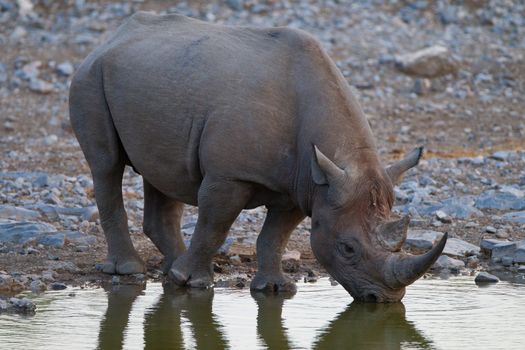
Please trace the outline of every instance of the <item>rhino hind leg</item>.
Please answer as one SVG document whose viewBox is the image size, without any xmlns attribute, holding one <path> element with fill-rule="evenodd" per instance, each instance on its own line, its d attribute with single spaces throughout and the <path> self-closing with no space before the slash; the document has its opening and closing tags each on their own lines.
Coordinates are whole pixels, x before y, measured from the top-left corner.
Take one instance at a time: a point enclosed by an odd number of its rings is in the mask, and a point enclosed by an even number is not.
<svg viewBox="0 0 525 350">
<path fill-rule="evenodd" d="M 95 196 L 100 215 L 100 220 L 106 239 L 108 247 L 108 253 L 106 261 L 102 264 L 100 270 L 105 273 L 112 274 L 132 274 L 145 272 L 145 265 L 134 248 L 129 233 L 127 222 L 127 217 L 124 206 L 121 189 L 121 185 L 123 165 L 121 171 L 117 171 L 105 173 L 94 173 L 93 177 Z"/>
<path fill-rule="evenodd" d="M 205 177 L 200 187 L 198 196 L 199 214 L 194 233 L 188 250 L 175 260 L 169 272 L 169 276 L 177 284 L 197 288 L 207 288 L 213 286 L 213 278 L 212 261 L 213 257 L 224 242 L 230 228 L 236 218 L 249 201 L 253 194 L 253 189 L 251 185 L 246 183 L 222 179 L 212 179 Z"/>
<path fill-rule="evenodd" d="M 179 256 L 186 250 L 181 233 L 181 221 L 184 207 L 183 203 L 170 198 L 159 191 L 144 179 L 144 221 L 143 226 L 144 232 L 151 240 L 164 256 L 163 271 L 167 272 L 175 259 Z"/>
<path fill-rule="evenodd" d="M 122 179 L 127 157 L 116 130 L 100 84 L 101 78 L 84 69 L 80 69 L 77 73 L 71 87 L 70 94 L 70 117 L 72 125 L 82 150 L 90 167 L 93 178 L 96 202 L 99 210 L 101 224 L 106 238 L 108 249 L 107 260 L 99 267 L 103 272 L 111 274 L 132 274 L 145 272 L 144 264 L 133 246 L 129 233 L 122 194 Z"/>
<path fill-rule="evenodd" d="M 304 218 L 304 214 L 297 208 L 290 210 L 282 210 L 270 207 L 261 232 L 257 240 L 257 254 L 258 270 L 250 286 L 252 290 L 267 292 L 296 292 L 295 283 L 290 279 L 284 276 L 282 269 L 281 258 L 289 238 L 294 229 Z"/>
</svg>

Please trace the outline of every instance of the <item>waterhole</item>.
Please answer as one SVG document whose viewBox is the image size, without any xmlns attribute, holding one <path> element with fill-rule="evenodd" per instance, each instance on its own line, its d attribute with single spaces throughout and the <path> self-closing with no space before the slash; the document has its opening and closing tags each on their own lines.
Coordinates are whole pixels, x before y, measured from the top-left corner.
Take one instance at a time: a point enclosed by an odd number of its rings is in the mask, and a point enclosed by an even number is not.
<svg viewBox="0 0 525 350">
<path fill-rule="evenodd" d="M 148 283 L 146 287 L 125 285 L 111 286 L 105 289 L 83 289 L 73 288 L 36 295 L 28 295 L 37 305 L 36 316 L 0 315 L 0 348 L 7 349 L 265 349 L 525 349 L 525 286 L 504 282 L 484 287 L 477 287 L 470 276 L 447 279 L 423 279 L 410 286 L 402 304 L 370 304 L 354 303 L 342 286 L 332 286 L 327 278 L 315 283 L 298 283 L 298 293 L 292 297 L 255 294 L 245 289 L 184 290 L 164 287 L 159 283 Z"/>
</svg>

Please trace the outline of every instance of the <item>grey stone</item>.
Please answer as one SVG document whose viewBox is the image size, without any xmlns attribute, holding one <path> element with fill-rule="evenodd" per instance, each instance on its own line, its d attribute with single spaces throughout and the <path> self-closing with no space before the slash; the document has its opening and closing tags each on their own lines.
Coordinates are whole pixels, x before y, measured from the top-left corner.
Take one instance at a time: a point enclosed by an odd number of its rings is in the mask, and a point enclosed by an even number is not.
<svg viewBox="0 0 525 350">
<path fill-rule="evenodd" d="M 433 227 L 439 227 L 443 226 L 443 223 L 441 221 L 435 220 L 433 221 L 431 222 L 433 223 L 431 223 Z"/>
<path fill-rule="evenodd" d="M 36 305 L 30 300 L 26 298 L 21 298 L 21 299 L 12 297 L 14 298 L 9 298 L 9 304 L 11 304 L 7 306 L 7 310 L 9 313 L 9 311 L 26 315 L 31 315 L 35 314 L 36 310 Z M 13 310 L 8 310 L 11 308 Z"/>
<path fill-rule="evenodd" d="M 485 228 L 485 232 L 490 233 L 496 233 L 497 231 L 497 229 L 495 227 L 491 226 L 486 226 Z"/>
<path fill-rule="evenodd" d="M 457 72 L 458 68 L 457 62 L 452 57 L 452 55 L 446 47 L 436 45 L 411 53 L 400 55 L 395 58 L 396 66 L 398 69 L 407 74 L 420 77 L 433 78 Z"/>
<path fill-rule="evenodd" d="M 88 45 L 93 44 L 96 40 L 96 39 L 92 34 L 88 33 L 81 33 L 76 36 L 74 40 L 74 43 L 78 45 Z"/>
<path fill-rule="evenodd" d="M 14 75 L 21 79 L 27 81 L 38 79 L 39 73 L 40 75 L 39 67 L 41 66 L 41 62 L 39 61 L 34 61 L 24 65 L 22 68 L 16 70 Z"/>
<path fill-rule="evenodd" d="M 35 280 L 31 282 L 30 287 L 31 291 L 38 293 L 46 290 L 47 289 L 47 285 L 43 282 L 40 280 Z"/>
<path fill-rule="evenodd" d="M 485 162 L 485 158 L 482 156 L 478 156 L 476 157 L 465 157 L 459 158 L 457 159 L 458 163 L 462 163 L 476 165 L 483 165 Z"/>
<path fill-rule="evenodd" d="M 520 211 L 518 212 L 512 212 L 504 214 L 501 216 L 502 220 L 504 220 L 520 224 L 525 224 L 525 211 Z"/>
<path fill-rule="evenodd" d="M 436 261 L 432 267 L 432 269 L 438 270 L 445 269 L 451 270 L 453 271 L 457 271 L 460 269 L 465 267 L 465 263 L 463 261 L 451 258 L 451 257 L 445 255 L 441 255 Z"/>
<path fill-rule="evenodd" d="M 115 285 L 116 285 L 120 283 L 120 277 L 116 275 L 113 275 L 112 278 L 112 284 Z"/>
<path fill-rule="evenodd" d="M 483 216 L 482 212 L 474 207 L 474 199 L 470 196 L 465 196 L 461 197 L 453 197 L 443 201 L 442 206 L 440 210 L 453 217 L 460 219 L 467 219 L 478 216 Z"/>
<path fill-rule="evenodd" d="M 17 222 L 0 220 L 0 242 L 4 243 L 19 244 L 25 244 L 36 239 L 45 233 L 52 233 L 56 232 L 56 228 L 53 226 L 45 223 L 25 222 Z"/>
<path fill-rule="evenodd" d="M 56 71 L 61 75 L 65 76 L 69 76 L 73 74 L 74 72 L 74 68 L 72 63 L 68 61 L 66 61 L 61 63 L 56 66 Z"/>
<path fill-rule="evenodd" d="M 32 79 L 29 84 L 29 88 L 31 91 L 43 94 L 47 94 L 53 92 L 54 90 L 54 85 L 50 83 L 40 79 Z"/>
<path fill-rule="evenodd" d="M 517 197 L 525 197 L 525 191 L 521 190 L 517 185 L 511 185 L 513 186 L 507 185 L 503 185 L 499 190 L 500 192 L 505 193 L 509 193 Z"/>
<path fill-rule="evenodd" d="M 452 221 L 452 219 L 442 210 L 437 210 L 436 213 L 435 213 L 438 220 L 444 223 L 451 223 Z"/>
<path fill-rule="evenodd" d="M 481 272 L 476 276 L 475 281 L 475 283 L 495 283 L 499 282 L 499 278 L 487 272 Z"/>
<path fill-rule="evenodd" d="M 509 160 L 509 158 L 516 156 L 516 152 L 512 151 L 498 151 L 493 154 L 492 154 L 491 158 L 501 161 L 505 161 Z"/>
<path fill-rule="evenodd" d="M 66 235 L 63 233 L 54 233 L 52 234 L 45 234 L 40 236 L 37 240 L 38 244 L 41 244 L 45 246 L 49 246 L 57 248 L 61 248 L 63 247 L 65 243 L 65 239 Z"/>
<path fill-rule="evenodd" d="M 485 192 L 478 197 L 475 202 L 475 206 L 480 209 L 488 209 L 511 210 L 521 210 L 525 209 L 525 198 L 520 198 L 511 193 L 501 192 L 496 192 L 491 190 L 486 192 Z"/>
<path fill-rule="evenodd" d="M 496 239 L 482 239 L 480 243 L 480 246 L 481 252 L 486 253 L 484 254 L 490 255 L 492 251 L 493 248 L 497 245 L 503 243 L 509 243 L 508 241 L 504 241 Z"/>
<path fill-rule="evenodd" d="M 32 185 L 35 187 L 45 187 L 49 186 L 49 178 L 48 174 L 43 174 L 39 176 L 32 182 Z"/>
<path fill-rule="evenodd" d="M 456 238 L 448 238 L 443 253 L 444 254 L 452 256 L 462 257 L 471 255 L 475 255 L 480 252 L 480 248 L 477 246 L 460 239 Z"/>
<path fill-rule="evenodd" d="M 514 253 L 513 258 L 514 263 L 523 264 L 525 263 L 525 240 L 523 240 L 518 242 L 517 243 L 517 248 Z"/>
<path fill-rule="evenodd" d="M 63 290 L 67 288 L 67 286 L 63 283 L 58 282 L 54 282 L 49 285 L 49 286 L 51 290 Z"/>
<path fill-rule="evenodd" d="M 491 260 L 495 262 L 500 262 L 503 257 L 508 256 L 513 256 L 514 253 L 517 247 L 516 243 L 514 242 L 504 242 L 496 245 L 492 247 L 491 254 Z"/>
<path fill-rule="evenodd" d="M 506 267 L 510 267 L 512 265 L 513 261 L 513 257 L 511 256 L 505 256 L 501 258 L 501 264 Z"/>
<path fill-rule="evenodd" d="M 30 208 L 37 209 L 48 217 L 58 217 L 59 215 L 74 216 L 80 217 L 81 219 L 86 221 L 93 222 L 97 220 L 99 216 L 98 210 L 96 206 L 92 206 L 80 208 L 67 208 L 55 205 L 38 204 Z"/>
<path fill-rule="evenodd" d="M 227 254 L 234 241 L 234 238 L 232 237 L 228 237 L 220 248 L 219 247 L 218 254 L 225 255 Z"/>
<path fill-rule="evenodd" d="M 16 220 L 32 220 L 40 218 L 41 215 L 38 212 L 24 208 L 7 205 L 0 205 L 0 218 L 8 219 L 12 218 Z"/>
<path fill-rule="evenodd" d="M 421 96 L 426 96 L 430 93 L 431 87 L 431 81 L 428 79 L 422 78 L 424 79 L 417 79 L 414 81 L 413 92 L 418 95 Z"/>
<path fill-rule="evenodd" d="M 68 231 L 63 233 L 65 233 L 65 241 L 70 242 L 80 246 L 88 246 L 93 245 L 96 241 L 96 236 L 82 233 L 83 232 L 73 231 Z"/>
<path fill-rule="evenodd" d="M 409 230 L 406 241 L 405 242 L 405 246 L 421 249 L 430 249 L 435 243 L 437 241 L 443 236 L 443 233 L 441 232 L 429 230 Z"/>
<path fill-rule="evenodd" d="M 509 235 L 506 231 L 502 230 L 498 230 L 495 235 L 497 238 L 504 239 L 509 237 Z"/>
</svg>

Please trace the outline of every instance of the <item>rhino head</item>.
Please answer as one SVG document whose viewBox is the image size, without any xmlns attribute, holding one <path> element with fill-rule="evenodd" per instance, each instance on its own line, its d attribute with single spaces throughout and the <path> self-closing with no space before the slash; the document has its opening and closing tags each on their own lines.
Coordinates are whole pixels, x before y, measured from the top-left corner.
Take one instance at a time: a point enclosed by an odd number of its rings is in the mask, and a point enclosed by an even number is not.
<svg viewBox="0 0 525 350">
<path fill-rule="evenodd" d="M 406 238 L 409 222 L 409 216 L 396 220 L 389 220 L 394 199 L 393 186 L 402 176 L 405 171 L 418 164 L 423 148 L 416 148 L 403 159 L 385 169 L 378 162 L 374 152 L 359 161 L 360 169 L 341 168 L 314 146 L 315 157 L 312 162 L 312 177 L 315 184 L 312 212 L 311 246 L 315 256 L 324 267 L 352 296 L 355 300 L 370 302 L 396 302 L 401 300 L 405 293 L 405 287 L 422 276 L 440 255 L 446 243 L 446 233 L 439 243 L 423 255 L 411 255 L 401 252 L 401 248 Z"/>
</svg>

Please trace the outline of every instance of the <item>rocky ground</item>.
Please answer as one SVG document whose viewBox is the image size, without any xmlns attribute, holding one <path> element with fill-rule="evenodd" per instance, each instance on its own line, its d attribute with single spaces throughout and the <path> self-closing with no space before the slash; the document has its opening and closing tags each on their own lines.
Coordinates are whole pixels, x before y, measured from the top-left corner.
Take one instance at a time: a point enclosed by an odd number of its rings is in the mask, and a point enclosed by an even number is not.
<svg viewBox="0 0 525 350">
<path fill-rule="evenodd" d="M 123 20 L 137 10 L 151 10 L 159 13 L 176 12 L 212 22 L 235 25 L 288 26 L 307 30 L 319 39 L 347 78 L 369 119 L 385 164 L 417 145 L 425 145 L 427 152 L 419 167 L 411 172 L 396 189 L 396 212 L 410 213 L 413 219 L 405 248 L 412 251 L 425 250 L 446 231 L 452 238 L 434 270 L 470 273 L 485 269 L 506 274 L 516 281 L 524 280 L 525 244 L 525 6 L 522 1 L 497 0 L 433 1 L 355 1 L 333 0 L 262 1 L 242 0 L 208 1 L 96 1 L 0 0 L 0 293 L 13 294 L 26 289 L 38 291 L 62 287 L 61 283 L 74 284 L 99 283 L 103 281 L 142 283 L 146 278 L 160 278 L 160 254 L 142 233 L 143 192 L 141 178 L 130 170 L 125 173 L 124 192 L 133 242 L 148 265 L 148 276 L 110 277 L 97 272 L 95 264 L 105 257 L 105 242 L 99 224 L 89 171 L 70 127 L 67 109 L 68 87 L 76 67 L 95 46 L 104 41 Z M 245 286 L 255 269 L 254 255 L 255 239 L 264 218 L 265 208 L 242 212 L 216 260 L 215 269 L 219 284 Z M 298 278 L 314 279 L 323 272 L 314 260 L 309 247 L 309 222 L 305 221 L 291 237 L 284 269 Z M 183 230 L 186 238 L 190 239 L 197 215 L 196 208 L 187 207 Z M 12 308 L 25 302 L 3 300 L 0 309 Z"/>
</svg>

